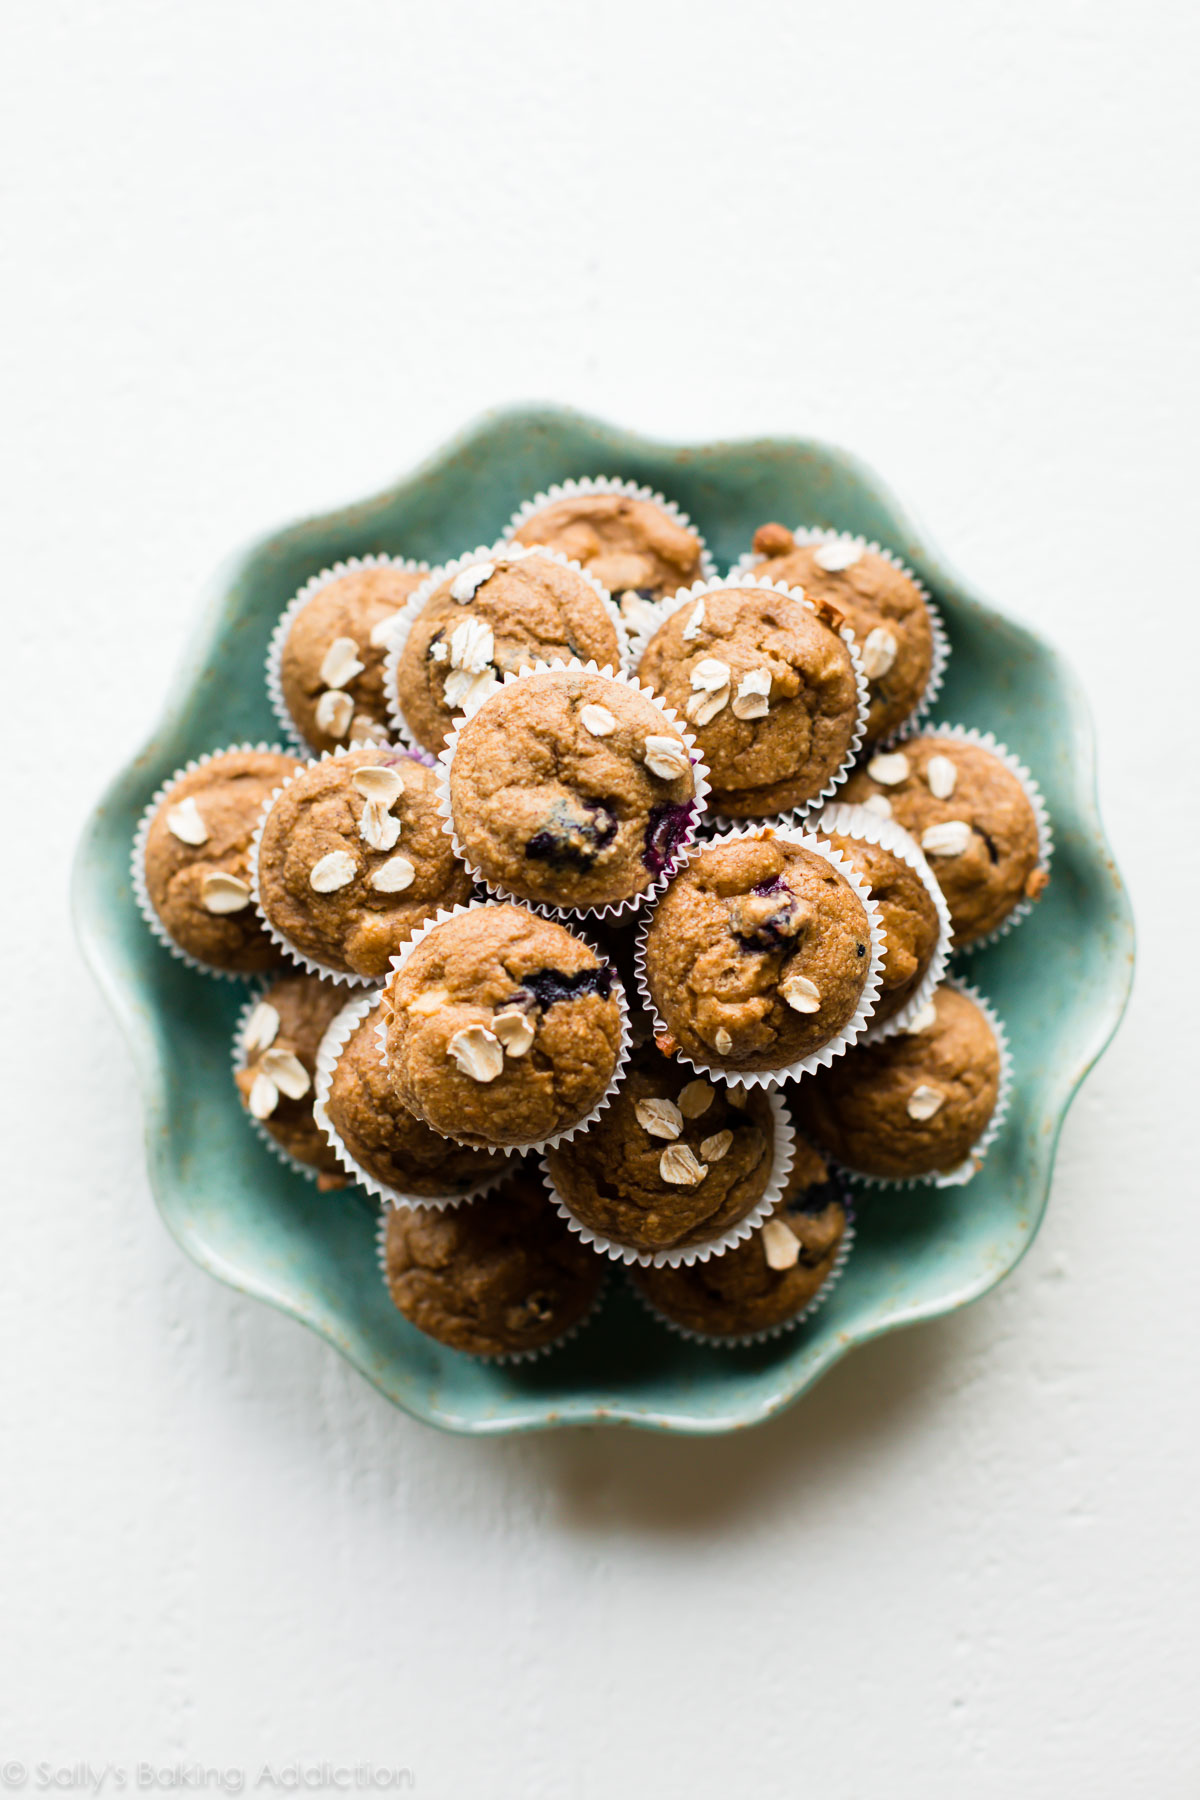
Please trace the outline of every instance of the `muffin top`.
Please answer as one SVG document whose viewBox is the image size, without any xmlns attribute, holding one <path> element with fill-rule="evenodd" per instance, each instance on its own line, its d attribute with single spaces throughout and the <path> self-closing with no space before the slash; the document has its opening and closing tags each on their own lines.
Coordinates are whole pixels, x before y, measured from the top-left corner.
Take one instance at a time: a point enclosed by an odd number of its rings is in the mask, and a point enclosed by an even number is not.
<svg viewBox="0 0 1200 1800">
<path fill-rule="evenodd" d="M 323 584 L 294 615 L 283 642 L 279 668 L 280 685 L 289 714 L 302 739 L 319 752 L 357 741 L 385 742 L 388 737 L 388 713 L 384 685 L 384 665 L 390 632 L 410 595 L 425 578 L 427 571 L 383 565 L 352 570 Z"/>
<path fill-rule="evenodd" d="M 1041 865 L 1037 819 L 1023 785 L 999 756 L 977 743 L 933 735 L 910 738 L 892 752 L 878 755 L 852 773 L 840 797 L 851 803 L 867 804 L 895 820 L 913 835 L 928 859 L 950 909 L 956 948 L 996 930 L 1023 899 L 1037 900 L 1050 878 Z"/>
<path fill-rule="evenodd" d="M 854 633 L 868 681 L 870 704 L 865 741 L 872 743 L 896 731 L 921 701 L 929 681 L 933 660 L 933 630 L 928 606 L 916 582 L 887 557 L 848 538 L 798 544 L 788 528 L 772 522 L 755 533 L 753 574 L 803 588 L 810 598 L 827 601 L 842 612 Z"/>
<path fill-rule="evenodd" d="M 509 903 L 480 904 L 431 928 L 391 979 L 384 996 L 388 1068 L 400 1099 L 441 1135 L 482 1148 L 537 1144 L 576 1125 L 602 1101 L 617 1070 L 622 1038 L 619 986 L 609 965 L 567 927 Z"/>
<path fill-rule="evenodd" d="M 812 801 L 839 775 L 852 751 L 858 721 L 859 691 L 850 651 L 838 632 L 839 616 L 830 610 L 822 617 L 800 599 L 764 586 L 714 588 L 677 606 L 645 646 L 637 672 L 687 722 L 709 767 L 715 808 L 735 817 L 766 817 Z"/>
<path fill-rule="evenodd" d="M 249 1016 L 240 1039 L 236 1084 L 244 1106 L 293 1159 L 322 1172 L 321 1189 L 346 1185 L 341 1167 L 312 1113 L 317 1054 L 323 1035 L 346 1001 L 344 991 L 328 980 L 302 972 L 280 976 L 267 988 Z"/>
<path fill-rule="evenodd" d="M 252 836 L 270 793 L 303 765 L 292 756 L 266 750 L 231 750 L 219 754 L 174 781 L 154 814 L 145 840 L 144 873 L 148 899 L 169 936 L 182 950 L 211 967 L 241 973 L 258 973 L 278 966 L 286 959 L 264 930 L 253 905 L 250 870 Z"/>
<path fill-rule="evenodd" d="M 832 814 L 815 821 L 812 828 L 850 864 L 878 908 L 884 939 L 879 992 L 871 1022 L 872 1028 L 896 1016 L 913 996 L 930 969 L 938 944 L 941 927 L 937 906 L 918 870 L 892 849 L 845 831 L 827 830 L 827 822 L 840 812 L 852 819 L 851 809 L 834 808 Z"/>
<path fill-rule="evenodd" d="M 655 1308 L 667 1318 L 689 1330 L 708 1337 L 731 1338 L 763 1332 L 793 1320 L 809 1306 L 834 1271 L 848 1222 L 842 1190 L 819 1154 L 801 1139 L 796 1139 L 794 1163 L 783 1196 L 764 1225 L 720 1255 L 694 1264 L 636 1269 L 631 1276 Z"/>
<path fill-rule="evenodd" d="M 854 1171 L 894 1179 L 959 1170 L 990 1121 L 997 1102 L 1001 1066 L 999 1048 L 988 1019 L 972 999 L 955 988 L 943 985 L 910 1029 L 880 1042 L 856 1046 L 831 1066 L 801 1080 L 793 1090 L 797 1123 L 823 1148 Z"/>
<path fill-rule="evenodd" d="M 704 548 L 699 534 L 654 499 L 621 493 L 567 493 L 552 498 L 522 521 L 511 536 L 524 545 L 546 545 L 564 553 L 596 577 L 618 601 L 627 593 L 648 601 L 670 596 L 704 574 Z"/>
<path fill-rule="evenodd" d="M 701 1245 L 729 1231 L 760 1202 L 773 1169 L 773 1125 L 768 1097 L 758 1089 L 747 1091 L 710 1082 L 649 1044 L 633 1053 L 624 1082 L 612 1103 L 586 1132 L 548 1152 L 546 1162 L 553 1184 L 577 1220 L 623 1247 L 647 1254 Z"/>
<path fill-rule="evenodd" d="M 502 688 L 462 726 L 448 777 L 453 824 L 465 857 L 490 882 L 525 899 L 565 908 L 599 907 L 629 900 L 652 886 L 671 863 L 698 813 L 697 786 L 688 748 L 678 730 L 650 698 L 628 684 L 583 671 L 563 670 L 530 674 Z"/>
<path fill-rule="evenodd" d="M 871 965 L 870 925 L 864 905 L 838 867 L 817 852 L 780 835 L 768 834 L 744 839 L 718 839 L 694 855 L 660 900 L 647 928 L 644 955 L 647 988 L 675 1048 L 698 1063 L 748 1071 L 781 1070 L 821 1049 L 845 1031 L 858 1007 Z"/>
<path fill-rule="evenodd" d="M 575 658 L 618 669 L 622 661 L 622 646 L 613 617 L 592 579 L 554 555 L 513 546 L 452 566 L 421 607 L 396 660 L 395 697 L 408 728 L 425 749 L 439 752 L 455 718 L 494 692 L 505 673 L 530 668 L 538 661 Z"/>
<path fill-rule="evenodd" d="M 485 1357 L 533 1350 L 555 1342 L 588 1314 L 604 1280 L 603 1263 L 566 1227 L 534 1173 L 519 1167 L 497 1191 L 447 1210 L 395 1209 L 387 1213 L 384 1255 L 387 1288 L 397 1309 L 421 1331 L 452 1348 Z"/>
<path fill-rule="evenodd" d="M 378 1004 L 354 1027 L 342 1050 L 333 1073 L 324 1111 L 352 1159 L 381 1184 L 421 1199 L 465 1193 L 504 1169 L 507 1157 L 450 1142 L 413 1115 L 399 1098 L 383 1062 L 377 1031 L 380 1016 Z"/>
<path fill-rule="evenodd" d="M 436 910 L 466 900 L 471 890 L 471 880 L 455 858 L 438 813 L 435 776 L 425 765 L 392 748 L 361 748 L 308 765 L 273 803 L 262 828 L 258 864 L 259 903 L 267 919 L 299 953 L 328 968 L 366 977 L 383 977 L 393 955 Z"/>
</svg>

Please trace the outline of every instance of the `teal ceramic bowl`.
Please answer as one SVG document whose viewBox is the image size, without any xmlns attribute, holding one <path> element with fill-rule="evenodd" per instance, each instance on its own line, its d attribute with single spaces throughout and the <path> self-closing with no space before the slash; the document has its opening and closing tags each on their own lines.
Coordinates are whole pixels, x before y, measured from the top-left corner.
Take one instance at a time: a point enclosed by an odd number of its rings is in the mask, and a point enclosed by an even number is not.
<svg viewBox="0 0 1200 1800">
<path fill-rule="evenodd" d="M 150 1181 L 167 1225 L 194 1261 L 235 1288 L 274 1304 L 323 1335 L 390 1399 L 424 1421 L 462 1432 L 500 1432 L 604 1421 L 686 1433 L 716 1433 L 762 1420 L 792 1403 L 857 1342 L 964 1306 L 998 1284 L 1032 1242 L 1047 1202 L 1057 1138 L 1070 1100 L 1117 1026 L 1132 977 L 1131 911 L 1097 817 L 1089 714 L 1072 674 L 1056 650 L 985 601 L 954 573 L 888 490 L 853 457 L 819 442 L 777 439 L 680 447 L 652 443 L 572 412 L 539 408 L 488 415 L 405 480 L 375 499 L 271 534 L 228 564 L 209 592 L 191 645 L 151 743 L 115 781 L 94 813 L 77 855 L 74 894 L 77 925 L 85 952 L 131 1043 L 144 1104 Z M 678 501 L 699 525 L 722 567 L 746 549 L 757 524 L 775 518 L 861 532 L 899 553 L 927 583 L 944 614 L 953 650 L 937 716 L 992 730 L 1031 766 L 1051 809 L 1056 847 L 1051 886 L 1031 917 L 1009 936 L 966 962 L 968 972 L 1003 1013 L 1016 1065 L 1012 1108 L 982 1171 L 967 1188 L 862 1195 L 856 1252 L 827 1305 L 796 1333 L 760 1348 L 721 1352 L 688 1343 L 658 1327 L 617 1280 L 598 1318 L 562 1351 L 529 1365 L 484 1366 L 424 1339 L 392 1309 L 375 1266 L 374 1209 L 357 1191 L 324 1196 L 272 1158 L 247 1126 L 229 1077 L 229 1043 L 243 987 L 197 975 L 165 953 L 141 922 L 131 891 L 127 861 L 136 821 L 154 790 L 177 766 L 211 746 L 277 736 L 261 673 L 269 636 L 282 607 L 309 576 L 342 557 L 386 551 L 438 561 L 497 536 L 520 500 L 560 479 L 603 472 L 644 481 Z"/>
</svg>

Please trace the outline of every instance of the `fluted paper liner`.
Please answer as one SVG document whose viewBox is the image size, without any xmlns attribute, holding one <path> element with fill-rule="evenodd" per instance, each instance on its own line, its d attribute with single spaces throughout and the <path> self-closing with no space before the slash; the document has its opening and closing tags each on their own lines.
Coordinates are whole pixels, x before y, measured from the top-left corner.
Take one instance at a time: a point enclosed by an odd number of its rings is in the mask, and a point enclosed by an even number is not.
<svg viewBox="0 0 1200 1800">
<path fill-rule="evenodd" d="M 755 1228 L 764 1222 L 781 1197 L 794 1161 L 795 1132 L 779 1092 L 767 1090 L 765 1095 L 771 1112 L 773 1134 L 771 1171 L 764 1193 L 743 1218 L 718 1236 L 695 1245 L 652 1252 L 641 1252 L 595 1231 L 578 1219 L 556 1188 L 546 1158 L 541 1163 L 544 1177 L 558 1211 L 572 1230 L 594 1249 L 612 1260 L 643 1267 L 686 1266 L 706 1261 L 748 1238 Z"/>
<path fill-rule="evenodd" d="M 694 606 L 710 594 L 735 589 L 759 589 L 782 594 L 819 617 L 819 607 L 800 587 L 757 577 L 747 573 L 731 573 L 724 577 L 714 577 L 678 591 L 673 598 L 658 603 L 659 617 L 654 625 L 635 635 L 630 645 L 630 665 L 636 676 L 647 648 L 662 627 L 675 613 Z M 855 725 L 843 762 L 818 793 L 784 813 L 768 815 L 773 818 L 804 816 L 820 808 L 848 778 L 865 737 L 869 705 L 869 689 L 854 631 L 846 622 L 836 629 L 849 654 L 855 678 L 857 705 Z M 742 817 L 723 813 L 715 798 L 710 809 L 713 817 L 743 823 Z"/>
<path fill-rule="evenodd" d="M 244 1037 L 252 1015 L 269 990 L 272 982 L 259 977 L 255 990 L 249 994 L 239 1011 L 231 1043 L 231 1060 L 234 1077 L 247 1067 Z M 248 1123 L 269 1151 L 284 1165 L 304 1178 L 315 1182 L 321 1174 L 329 1172 L 303 1162 L 287 1150 L 268 1129 L 265 1121 L 258 1120 L 242 1102 L 241 1109 Z"/>
<path fill-rule="evenodd" d="M 857 534 L 816 527 L 797 527 L 793 532 L 794 543 L 801 545 L 839 543 L 879 555 L 908 579 L 920 593 L 928 614 L 932 639 L 930 672 L 923 692 L 913 709 L 896 728 L 871 747 L 877 752 L 892 747 L 901 735 L 910 735 L 931 710 L 941 690 L 950 653 L 950 646 L 943 619 L 926 586 L 910 567 L 894 553 L 876 541 Z M 731 576 L 747 574 L 760 559 L 752 549 L 738 559 L 731 570 Z"/>
<path fill-rule="evenodd" d="M 548 917 L 559 919 L 611 919 L 638 910 L 662 892 L 680 869 L 706 811 L 710 789 L 708 771 L 693 736 L 670 706 L 632 675 L 573 659 L 538 663 L 526 671 L 505 673 L 501 690 L 535 676 L 557 673 L 581 673 L 601 677 L 628 688 L 651 702 L 664 718 L 664 734 L 681 736 L 691 762 L 695 792 L 687 830 L 663 871 L 635 894 L 621 901 L 583 906 L 555 905 L 521 896 L 489 880 L 467 854 L 455 830 L 452 815 L 450 773 L 462 729 L 494 698 L 494 693 L 468 714 L 459 715 L 438 760 L 438 809 L 456 856 L 466 867 L 471 876 L 495 898 L 514 901 Z"/>
<path fill-rule="evenodd" d="M 823 1307 L 840 1280 L 850 1256 L 855 1239 L 855 1215 L 848 1199 L 842 1195 L 845 1220 L 843 1235 L 829 1273 L 812 1299 L 790 1318 L 758 1331 L 724 1336 L 701 1333 L 670 1318 L 661 1311 L 637 1283 L 631 1281 L 629 1285 L 639 1301 L 655 1320 L 676 1335 L 688 1341 L 719 1349 L 737 1349 L 763 1344 L 790 1334 Z"/>
<path fill-rule="evenodd" d="M 190 760 L 160 785 L 143 811 L 133 838 L 130 867 L 132 889 L 139 911 L 154 936 L 170 954 L 194 970 L 216 978 L 237 981 L 260 981 L 264 971 L 239 971 L 222 969 L 203 962 L 182 947 L 171 937 L 150 900 L 145 874 L 145 852 L 149 830 L 154 817 L 174 786 L 185 776 L 225 755 L 241 753 L 291 754 L 279 743 L 258 742 L 225 746 Z M 252 844 L 251 861 L 255 858 Z"/>
<path fill-rule="evenodd" d="M 415 590 L 401 611 L 391 634 L 384 666 L 384 693 L 393 727 L 401 740 L 418 747 L 418 741 L 408 724 L 399 703 L 398 686 L 399 662 L 414 625 L 437 590 L 463 570 L 483 562 L 503 560 L 520 561 L 535 555 L 570 569 L 593 589 L 616 631 L 620 668 L 628 667 L 630 634 L 629 629 L 608 589 L 578 563 L 561 552 L 542 546 L 513 546 L 504 540 L 490 546 L 481 546 L 431 570 L 425 581 Z M 472 601 L 462 604 L 463 618 L 469 617 Z M 524 671 L 504 672 L 510 676 Z"/>
<path fill-rule="evenodd" d="M 335 760 L 360 750 L 395 750 L 404 755 L 413 754 L 406 747 L 357 741 L 315 755 L 268 796 L 252 839 L 250 859 L 250 877 L 254 907 L 268 935 L 284 951 L 291 961 L 311 973 L 325 977 L 336 983 L 359 988 L 379 985 L 382 977 L 338 969 L 320 962 L 299 949 L 269 918 L 262 903 L 259 876 L 259 856 L 262 835 L 268 815 L 283 792 L 310 769 L 327 760 Z"/>
<path fill-rule="evenodd" d="M 916 839 L 895 821 L 881 817 L 866 806 L 835 802 L 809 823 L 815 833 L 847 836 L 882 847 L 910 866 L 922 882 L 936 910 L 939 929 L 933 955 L 925 975 L 906 1004 L 892 1018 L 869 1025 L 863 1036 L 864 1043 L 876 1042 L 905 1031 L 928 1002 L 943 978 L 951 950 L 952 925 L 944 895 Z"/>
<path fill-rule="evenodd" d="M 584 932 L 560 919 L 554 919 L 584 943 L 612 972 L 613 993 L 617 1001 L 621 1031 L 616 1062 L 608 1087 L 598 1103 L 578 1122 L 546 1138 L 509 1145 L 495 1145 L 496 1149 L 516 1154 L 539 1153 L 569 1141 L 592 1124 L 609 1105 L 623 1078 L 630 1053 L 630 1027 L 628 1003 L 619 973 L 615 966 Z M 437 927 L 458 916 L 499 902 L 484 900 L 474 900 L 448 909 L 440 909 L 436 916 L 421 927 L 391 960 L 391 971 L 384 984 L 385 991 L 420 943 Z M 381 1057 L 386 1068 L 388 1062 L 386 1021 L 382 1016 L 375 1027 Z M 521 908 L 533 917 L 547 917 L 522 901 L 503 901 Z M 449 1133 L 438 1132 L 442 1136 L 451 1137 Z"/>
<path fill-rule="evenodd" d="M 1053 838 L 1048 812 L 1038 784 L 1026 766 L 991 732 L 956 724 L 929 725 L 896 741 L 893 748 L 898 751 L 915 738 L 949 739 L 956 742 L 974 744 L 995 756 L 1020 783 L 1034 815 L 1038 839 L 1038 866 L 1048 872 L 1053 852 Z M 968 955 L 1000 940 L 1033 911 L 1035 902 L 1023 897 L 996 929 L 964 944 L 951 944 L 952 954 Z"/>
<path fill-rule="evenodd" d="M 688 862 L 714 846 L 743 840 L 778 839 L 810 850 L 839 870 L 862 904 L 868 923 L 871 947 L 866 978 L 854 1013 L 843 1029 L 817 1050 L 773 1070 L 747 1070 L 717 1062 L 701 1062 L 676 1049 L 676 1058 L 704 1075 L 733 1085 L 758 1086 L 770 1089 L 826 1066 L 862 1037 L 876 1006 L 883 958 L 883 931 L 878 907 L 859 875 L 836 849 L 809 829 L 759 823 L 725 831 L 689 851 Z M 650 992 L 645 965 L 646 939 L 656 911 L 656 907 L 641 922 L 636 940 L 635 973 L 639 995 L 652 1022 L 655 1035 L 674 1036 L 658 1012 Z"/>
<path fill-rule="evenodd" d="M 987 1126 L 972 1146 L 967 1158 L 955 1170 L 895 1178 L 864 1174 L 843 1163 L 838 1164 L 860 1186 L 871 1188 L 906 1189 L 926 1185 L 944 1189 L 964 1185 L 976 1175 L 1004 1123 L 1012 1098 L 1012 1057 L 1004 1026 L 995 1009 L 976 987 L 951 976 L 941 985 L 953 988 L 974 1001 L 989 1023 L 996 1041 L 1000 1062 L 997 1101 Z"/>
<path fill-rule="evenodd" d="M 380 986 L 365 994 L 353 996 L 331 1022 L 317 1051 L 314 1117 L 342 1166 L 364 1189 L 382 1202 L 385 1207 L 439 1210 L 451 1208 L 493 1190 L 509 1173 L 515 1160 L 511 1155 L 500 1168 L 466 1190 L 429 1196 L 410 1193 L 380 1181 L 353 1158 L 328 1113 L 328 1102 L 336 1066 L 355 1029 L 379 1003 L 384 988 Z"/>
<path fill-rule="evenodd" d="M 424 1332 L 420 1334 L 441 1348 L 472 1361 L 492 1366 L 514 1365 L 533 1362 L 557 1350 L 572 1340 L 595 1319 L 607 1296 L 608 1288 L 607 1279 L 602 1279 L 590 1308 L 577 1320 L 549 1343 L 526 1350 L 489 1355 L 459 1350 Z M 387 1211 L 380 1216 L 376 1226 L 376 1258 L 389 1299 L 394 1306 L 387 1277 L 386 1254 Z M 415 1330 L 421 1331 L 420 1327 L 400 1313 Z"/>
<path fill-rule="evenodd" d="M 654 504 L 661 509 L 677 524 L 694 535 L 700 544 L 703 579 L 717 575 L 717 566 L 702 534 L 686 512 L 660 492 L 627 479 L 599 476 L 574 478 L 555 484 L 524 502 L 517 508 L 503 534 L 505 541 L 509 541 L 527 520 L 546 507 L 564 499 L 601 494 L 619 494 Z"/>
<path fill-rule="evenodd" d="M 300 755 L 310 758 L 317 754 L 316 748 L 307 741 L 291 715 L 283 692 L 281 670 L 284 647 L 296 617 L 321 590 L 348 575 L 379 568 L 392 568 L 405 573 L 428 572 L 428 562 L 381 553 L 339 561 L 310 578 L 299 590 L 285 608 L 274 628 L 267 653 L 265 674 L 268 696 L 276 718 L 289 741 Z"/>
</svg>

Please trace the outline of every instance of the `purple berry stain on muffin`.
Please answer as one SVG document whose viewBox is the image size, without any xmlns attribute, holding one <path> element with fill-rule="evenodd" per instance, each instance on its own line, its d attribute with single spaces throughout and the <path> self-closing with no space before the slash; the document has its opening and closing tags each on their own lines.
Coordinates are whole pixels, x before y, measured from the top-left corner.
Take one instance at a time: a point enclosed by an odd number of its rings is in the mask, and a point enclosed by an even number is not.
<svg viewBox="0 0 1200 1800">
<path fill-rule="evenodd" d="M 602 999 L 609 999 L 613 984 L 613 970 L 607 962 L 592 968 L 585 968 L 571 974 L 548 968 L 535 971 L 524 976 L 513 1000 L 518 1004 L 527 994 L 543 1012 L 558 1002 L 572 1000 L 585 995 L 596 995 Z"/>
<path fill-rule="evenodd" d="M 590 868 L 598 856 L 615 838 L 619 826 L 614 802 L 608 799 L 596 800 L 581 795 L 555 803 L 545 825 L 527 841 L 524 851 L 526 858 L 583 869 Z"/>
<path fill-rule="evenodd" d="M 687 836 L 696 809 L 694 802 L 680 803 L 666 802 L 653 806 L 647 823 L 642 861 L 650 872 L 657 877 L 671 867 L 683 842 Z"/>
</svg>

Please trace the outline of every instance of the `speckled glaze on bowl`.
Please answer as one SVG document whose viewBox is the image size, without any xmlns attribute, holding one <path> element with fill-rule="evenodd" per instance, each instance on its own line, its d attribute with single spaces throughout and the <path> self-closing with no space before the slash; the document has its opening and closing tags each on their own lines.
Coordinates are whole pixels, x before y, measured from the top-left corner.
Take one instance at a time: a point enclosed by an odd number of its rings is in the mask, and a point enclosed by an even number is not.
<svg viewBox="0 0 1200 1800">
<path fill-rule="evenodd" d="M 1057 1138 L 1068 1104 L 1118 1024 L 1132 979 L 1133 933 L 1128 902 L 1097 817 L 1088 709 L 1068 667 L 1054 649 L 971 591 L 877 478 L 852 456 L 819 442 L 773 439 L 679 447 L 652 443 L 569 411 L 537 407 L 486 415 L 403 482 L 373 500 L 278 531 L 253 545 L 218 574 L 153 740 L 111 786 L 92 817 L 77 856 L 74 885 L 76 923 L 86 955 L 130 1039 L 143 1098 L 150 1179 L 165 1222 L 194 1261 L 234 1287 L 272 1303 L 321 1333 L 398 1406 L 444 1429 L 488 1433 L 607 1421 L 687 1433 L 715 1433 L 761 1421 L 791 1403 L 856 1342 L 961 1307 L 996 1285 L 1029 1246 L 1045 1210 Z M 824 525 L 878 539 L 916 569 L 941 606 L 953 648 L 939 715 L 992 730 L 1032 767 L 1053 814 L 1056 848 L 1052 886 L 1021 929 L 970 959 L 969 975 L 1003 1012 L 1017 1064 L 1013 1107 L 984 1169 L 968 1188 L 861 1196 L 855 1257 L 829 1303 L 797 1335 L 733 1354 L 691 1344 L 657 1327 L 627 1291 L 614 1292 L 598 1321 L 560 1354 L 525 1366 L 486 1367 L 418 1335 L 389 1305 L 374 1259 L 374 1206 L 357 1191 L 323 1195 L 271 1158 L 245 1123 L 228 1072 L 228 1042 L 243 990 L 202 979 L 164 953 L 139 918 L 129 882 L 128 848 L 140 811 L 172 769 L 212 745 L 270 735 L 273 721 L 261 671 L 268 641 L 281 608 L 311 574 L 349 556 L 388 552 L 442 562 L 467 545 L 493 541 L 522 498 L 567 477 L 605 472 L 663 490 L 694 518 L 723 567 L 746 549 L 755 526 L 770 518 Z"/>
</svg>

